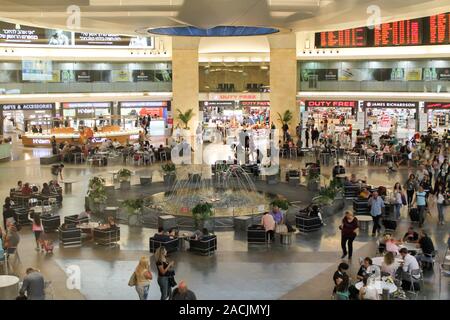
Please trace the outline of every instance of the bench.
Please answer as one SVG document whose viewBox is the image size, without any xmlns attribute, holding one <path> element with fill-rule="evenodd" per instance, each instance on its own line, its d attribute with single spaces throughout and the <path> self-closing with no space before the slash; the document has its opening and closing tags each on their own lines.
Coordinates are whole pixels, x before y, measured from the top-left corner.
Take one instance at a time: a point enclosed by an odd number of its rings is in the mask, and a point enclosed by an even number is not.
<svg viewBox="0 0 450 320">
<path fill-rule="evenodd" d="M 47 165 L 61 162 L 61 156 L 59 155 L 49 155 L 51 156 L 41 157 L 40 160 L 40 164 L 43 165 Z"/>
<path fill-rule="evenodd" d="M 80 247 L 81 245 L 81 229 L 77 228 L 72 228 L 64 229 L 60 227 L 59 230 L 59 240 L 62 245 L 64 248 L 71 247 Z"/>
<path fill-rule="evenodd" d="M 250 243 L 264 243 L 264 245 L 267 241 L 266 234 L 266 232 L 263 226 L 259 225 L 253 225 L 247 228 L 247 242 Z"/>
<path fill-rule="evenodd" d="M 217 238 L 214 234 L 214 236 L 209 236 L 208 239 L 204 239 L 200 240 L 190 239 L 189 241 L 190 247 L 190 251 L 199 253 L 202 255 L 212 255 L 217 249 Z"/>
<path fill-rule="evenodd" d="M 179 250 L 179 239 L 177 238 L 172 239 L 165 241 L 155 240 L 152 236 L 149 240 L 149 249 L 150 253 L 155 253 L 155 252 L 158 248 L 162 246 L 166 248 L 167 253 L 171 253 L 175 252 Z"/>
</svg>

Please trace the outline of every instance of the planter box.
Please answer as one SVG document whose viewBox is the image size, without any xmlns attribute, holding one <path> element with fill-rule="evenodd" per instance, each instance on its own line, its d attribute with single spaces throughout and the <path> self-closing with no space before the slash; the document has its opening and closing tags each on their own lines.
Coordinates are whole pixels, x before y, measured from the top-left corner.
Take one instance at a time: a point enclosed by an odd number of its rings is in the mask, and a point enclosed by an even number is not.
<svg viewBox="0 0 450 320">
<path fill-rule="evenodd" d="M 235 231 L 245 231 L 251 226 L 252 222 L 252 217 L 248 216 L 238 216 L 233 218 L 234 226 Z"/>
<path fill-rule="evenodd" d="M 167 231 L 178 226 L 177 225 L 176 217 L 172 215 L 163 215 L 158 217 L 158 227 L 162 227 L 165 231 Z"/>
<path fill-rule="evenodd" d="M 120 184 L 120 189 L 124 191 L 130 190 L 131 186 L 131 185 L 130 181 L 121 181 Z"/>
<path fill-rule="evenodd" d="M 192 183 L 199 183 L 201 180 L 201 174 L 193 174 L 189 173 L 188 176 L 189 181 Z"/>
<path fill-rule="evenodd" d="M 320 187 L 320 182 L 318 181 L 308 181 L 307 184 L 307 189 L 310 191 L 314 191 L 318 192 Z"/>
<path fill-rule="evenodd" d="M 278 183 L 279 179 L 279 175 L 267 175 L 266 178 L 267 184 L 271 185 L 276 184 Z"/>
<path fill-rule="evenodd" d="M 265 244 L 267 240 L 266 239 L 266 232 L 264 228 L 262 226 L 258 225 L 253 225 L 247 228 L 247 242 L 250 243 L 261 243 Z"/>
<path fill-rule="evenodd" d="M 142 186 L 149 185 L 152 183 L 152 177 L 150 176 L 141 176 L 140 179 L 140 183 Z"/>
<path fill-rule="evenodd" d="M 167 186 L 171 186 L 175 183 L 176 179 L 176 174 L 164 174 L 163 179 L 164 177 L 164 184 Z"/>
</svg>

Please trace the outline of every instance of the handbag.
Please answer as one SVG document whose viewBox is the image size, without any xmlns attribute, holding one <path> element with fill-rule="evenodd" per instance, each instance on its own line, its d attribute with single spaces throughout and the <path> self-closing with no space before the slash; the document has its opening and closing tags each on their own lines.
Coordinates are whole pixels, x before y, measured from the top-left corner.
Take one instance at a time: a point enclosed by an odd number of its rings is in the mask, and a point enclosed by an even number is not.
<svg viewBox="0 0 450 320">
<path fill-rule="evenodd" d="M 174 287 L 177 286 L 177 282 L 175 280 L 174 276 L 170 276 L 168 280 L 168 283 L 170 287 Z"/>
<path fill-rule="evenodd" d="M 406 197 L 404 193 L 401 194 L 402 205 L 407 205 L 407 201 Z"/>
<path fill-rule="evenodd" d="M 134 271 L 130 278 L 128 283 L 129 284 L 127 285 L 131 287 L 136 286 L 137 282 L 137 279 L 136 274 Z"/>
</svg>

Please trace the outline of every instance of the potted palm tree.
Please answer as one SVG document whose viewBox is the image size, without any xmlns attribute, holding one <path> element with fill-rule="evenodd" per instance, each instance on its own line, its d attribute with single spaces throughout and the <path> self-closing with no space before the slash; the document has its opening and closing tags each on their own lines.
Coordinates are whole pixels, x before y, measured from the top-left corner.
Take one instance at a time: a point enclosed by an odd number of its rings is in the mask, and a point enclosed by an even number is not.
<svg viewBox="0 0 450 320">
<path fill-rule="evenodd" d="M 207 228 L 208 230 L 212 230 L 213 229 L 213 225 L 211 219 L 211 218 L 214 214 L 212 208 L 213 210 L 213 205 L 207 202 L 201 202 L 196 205 L 192 210 L 192 214 L 193 216 L 196 229 L 200 229 Z"/>
<path fill-rule="evenodd" d="M 193 116 L 194 116 L 193 109 L 188 109 L 187 111 L 183 113 L 180 109 L 177 109 L 178 115 L 177 114 L 177 119 L 183 124 L 183 128 L 184 130 L 188 130 L 190 129 L 188 125 Z"/>
<path fill-rule="evenodd" d="M 123 200 L 122 207 L 125 208 L 128 214 L 128 225 L 132 226 L 136 226 L 139 225 L 140 217 L 143 211 L 144 200 L 142 198 L 139 198 L 135 199 L 128 199 L 124 201 Z"/>
<path fill-rule="evenodd" d="M 319 190 L 319 195 L 313 198 L 312 202 L 317 205 L 321 207 L 321 209 L 323 216 L 330 216 L 334 214 L 344 208 L 345 203 L 341 195 L 342 188 L 341 190 L 340 184 L 332 181 L 329 185 Z"/>
<path fill-rule="evenodd" d="M 163 171 L 163 173 L 164 183 L 168 186 L 169 186 L 173 185 L 176 179 L 176 168 L 175 164 L 174 164 L 170 162 L 170 163 L 163 164 L 161 167 Z"/>
<path fill-rule="evenodd" d="M 130 182 L 132 173 L 129 169 L 123 168 L 119 170 L 117 174 L 117 177 L 120 183 L 120 189 L 123 190 L 129 190 L 131 185 L 131 183 Z"/>
<path fill-rule="evenodd" d="M 283 114 L 281 114 L 278 112 L 279 121 L 280 121 L 282 125 L 283 135 L 283 141 L 287 140 L 286 139 L 287 133 L 289 129 L 289 127 L 288 125 L 291 121 L 293 117 L 293 115 L 291 111 L 290 110 L 286 110 Z"/>
<path fill-rule="evenodd" d="M 88 186 L 88 190 L 86 199 L 87 203 L 87 207 L 93 212 L 98 214 L 102 212 L 106 206 L 107 195 L 105 187 L 105 179 L 100 177 L 92 177 L 89 181 Z"/>
</svg>

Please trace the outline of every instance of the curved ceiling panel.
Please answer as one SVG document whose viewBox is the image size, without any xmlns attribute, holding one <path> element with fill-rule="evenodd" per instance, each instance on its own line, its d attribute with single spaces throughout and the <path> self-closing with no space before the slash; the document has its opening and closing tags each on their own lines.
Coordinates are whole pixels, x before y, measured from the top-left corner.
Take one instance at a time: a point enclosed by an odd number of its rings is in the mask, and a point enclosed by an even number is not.
<svg viewBox="0 0 450 320">
<path fill-rule="evenodd" d="M 182 26 L 178 27 L 169 27 L 153 28 L 148 30 L 149 33 L 153 34 L 171 36 L 182 36 L 205 37 L 226 37 L 249 36 L 253 36 L 266 35 L 275 33 L 279 32 L 279 29 L 266 27 L 233 26 L 219 26 L 207 29 L 204 29 L 191 26 Z"/>
</svg>

